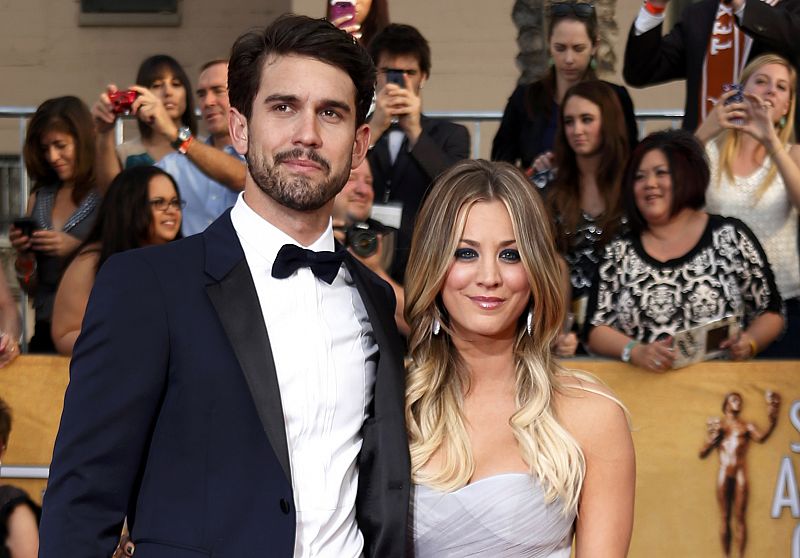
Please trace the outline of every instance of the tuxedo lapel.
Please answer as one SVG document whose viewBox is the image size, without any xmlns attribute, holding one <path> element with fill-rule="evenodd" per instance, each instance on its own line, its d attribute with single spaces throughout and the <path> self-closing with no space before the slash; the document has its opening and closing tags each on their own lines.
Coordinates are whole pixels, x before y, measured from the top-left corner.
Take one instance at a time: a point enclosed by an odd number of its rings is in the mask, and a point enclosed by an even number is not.
<svg viewBox="0 0 800 558">
<path fill-rule="evenodd" d="M 397 370 L 394 363 L 402 362 L 402 349 L 394 320 L 394 309 L 386 308 L 385 303 L 388 295 L 378 291 L 382 288 L 377 279 L 348 253 L 345 258 L 345 263 L 364 303 L 380 352 L 375 385 L 375 416 L 403 417 L 402 403 L 402 395 L 404 391 L 404 376 L 402 370 Z M 384 288 L 389 289 L 388 284 Z"/>
<path fill-rule="evenodd" d="M 213 280 L 206 286 L 206 290 L 227 335 L 246 380 L 264 430 L 290 484 L 292 480 L 279 385 L 270 344 L 252 277 L 228 211 L 203 233 L 206 247 L 206 271 Z"/>
</svg>

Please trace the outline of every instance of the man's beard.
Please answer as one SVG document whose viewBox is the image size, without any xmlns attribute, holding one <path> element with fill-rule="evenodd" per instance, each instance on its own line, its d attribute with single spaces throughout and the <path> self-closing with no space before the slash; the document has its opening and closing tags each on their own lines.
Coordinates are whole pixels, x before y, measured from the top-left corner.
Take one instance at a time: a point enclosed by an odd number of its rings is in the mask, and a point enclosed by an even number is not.
<svg viewBox="0 0 800 558">
<path fill-rule="evenodd" d="M 260 190 L 283 206 L 298 211 L 313 211 L 322 207 L 339 193 L 349 178 L 351 159 L 350 155 L 340 174 L 330 175 L 331 167 L 330 163 L 315 151 L 309 149 L 295 148 L 275 155 L 273 165 L 268 163 L 259 149 L 248 150 L 245 156 L 248 166 L 249 173 Z M 279 165 L 287 160 L 303 158 L 317 163 L 326 174 L 326 178 L 316 184 L 304 176 L 288 176 L 280 172 Z"/>
</svg>

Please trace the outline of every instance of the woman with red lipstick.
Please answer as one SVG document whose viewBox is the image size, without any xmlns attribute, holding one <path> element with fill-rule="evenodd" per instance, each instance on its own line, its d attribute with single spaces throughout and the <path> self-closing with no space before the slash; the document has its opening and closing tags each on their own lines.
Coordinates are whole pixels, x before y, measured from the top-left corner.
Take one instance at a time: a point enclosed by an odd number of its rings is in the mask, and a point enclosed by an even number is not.
<svg viewBox="0 0 800 558">
<path fill-rule="evenodd" d="M 707 210 L 741 219 L 751 228 L 761 242 L 773 268 L 777 285 L 786 306 L 787 327 L 781 339 L 770 346 L 766 356 L 777 358 L 799 358 L 800 352 L 797 341 L 800 337 L 800 255 L 798 251 L 798 209 L 800 205 L 800 146 L 791 144 L 796 108 L 796 71 L 788 61 L 778 55 L 768 54 L 756 58 L 743 70 L 741 78 L 744 96 L 741 102 L 730 102 L 735 91 L 725 92 L 709 117 L 695 133 L 706 145 L 706 152 L 710 160 L 712 180 L 706 198 Z"/>
<path fill-rule="evenodd" d="M 16 252 L 15 267 L 21 288 L 32 298 L 35 314 L 35 333 L 29 344 L 29 351 L 37 353 L 55 353 L 50 333 L 53 301 L 65 260 L 74 253 L 93 225 L 101 198 L 96 188 L 94 161 L 94 127 L 88 107 L 76 97 L 68 96 L 48 100 L 39 106 L 29 124 L 23 149 L 23 155 L 28 173 L 34 184 L 28 202 L 27 213 L 32 221 L 30 230 L 10 227 L 9 238 Z"/>
<path fill-rule="evenodd" d="M 623 227 L 623 212 L 620 197 L 622 179 L 629 152 L 624 117 L 617 97 L 611 87 L 600 81 L 584 81 L 570 88 L 565 95 L 559 130 L 556 137 L 555 164 L 557 171 L 554 179 L 545 186 L 543 193 L 556 228 L 556 242 L 568 265 L 572 312 L 579 332 L 584 322 L 588 296 L 605 244 L 619 233 Z"/>
<path fill-rule="evenodd" d="M 182 66 L 173 57 L 161 54 L 149 57 L 142 62 L 137 73 L 136 84 L 130 87 L 137 95 L 130 112 L 136 115 L 140 137 L 128 140 L 117 147 L 114 135 L 114 127 L 119 114 L 115 112 L 109 95 L 117 91 L 116 85 L 109 84 L 92 109 L 98 135 L 97 144 L 97 177 L 101 187 L 106 187 L 122 169 L 140 165 L 152 165 L 176 149 L 164 135 L 155 132 L 152 126 L 157 118 L 171 119 L 176 127 L 188 129 L 194 137 L 197 133 L 197 127 L 191 82 Z"/>
<path fill-rule="evenodd" d="M 553 148 L 565 95 L 568 89 L 579 82 L 597 79 L 595 57 L 599 44 L 599 32 L 597 15 L 593 4 L 570 0 L 551 2 L 548 14 L 548 43 L 551 60 L 550 67 L 543 78 L 533 83 L 518 86 L 508 100 L 499 129 L 493 141 L 491 153 L 492 160 L 506 161 L 520 166 L 529 176 L 550 169 L 553 164 Z M 634 145 L 639 137 L 632 101 L 625 87 L 608 83 L 618 97 L 624 116 L 629 145 Z"/>
<path fill-rule="evenodd" d="M 782 330 L 781 301 L 766 255 L 750 229 L 739 220 L 707 213 L 703 210 L 710 173 L 702 145 L 689 132 L 676 130 L 653 133 L 643 140 L 633 152 L 625 174 L 623 196 L 631 232 L 607 245 L 599 269 L 599 277 L 591 294 L 587 316 L 587 336 L 590 350 L 653 371 L 665 371 L 671 369 L 676 356 L 671 339 L 677 332 L 732 316 L 739 318 L 741 332 L 724 340 L 720 345 L 735 360 L 749 359 L 772 342 Z"/>
<path fill-rule="evenodd" d="M 53 311 L 52 336 L 59 353 L 69 356 L 80 331 L 87 303 L 97 272 L 105 261 L 115 253 L 145 246 L 165 243 L 180 238 L 183 202 L 180 198 L 176 184 L 170 175 L 157 167 L 141 166 L 122 171 L 112 182 L 100 209 L 100 217 L 87 238 L 65 271 L 57 292 Z"/>
<path fill-rule="evenodd" d="M 633 446 L 624 410 L 610 391 L 588 376 L 561 368 L 551 353 L 551 345 L 560 332 L 565 314 L 564 284 L 544 204 L 521 173 L 511 165 L 477 160 L 459 162 L 437 179 L 418 216 L 406 276 L 406 317 L 410 327 L 406 411 L 412 469 L 412 534 L 415 558 L 443 556 L 569 556 L 574 537 L 575 556 L 622 557 L 626 554 L 632 529 L 635 473 Z"/>
</svg>

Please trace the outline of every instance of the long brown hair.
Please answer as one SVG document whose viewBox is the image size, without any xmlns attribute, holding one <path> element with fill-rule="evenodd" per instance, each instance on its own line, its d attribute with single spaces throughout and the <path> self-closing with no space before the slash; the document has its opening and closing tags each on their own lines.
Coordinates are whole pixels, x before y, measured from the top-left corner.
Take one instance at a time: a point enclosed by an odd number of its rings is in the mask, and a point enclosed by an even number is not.
<svg viewBox="0 0 800 558">
<path fill-rule="evenodd" d="M 596 181 L 606 209 L 597 221 L 603 232 L 601 237 L 605 242 L 616 234 L 623 211 L 621 200 L 621 188 L 626 162 L 629 154 L 628 137 L 623 113 L 617 94 L 608 84 L 597 80 L 581 82 L 571 87 L 565 94 L 563 108 L 573 96 L 585 99 L 596 105 L 600 111 L 602 143 L 600 147 L 600 161 L 597 171 Z M 557 175 L 548 195 L 548 205 L 553 217 L 557 219 L 557 240 L 562 251 L 566 251 L 566 234 L 575 230 L 581 217 L 580 173 L 575 152 L 567 141 L 562 107 L 562 112 L 555 141 L 555 163 Z"/>
<path fill-rule="evenodd" d="M 75 144 L 75 161 L 73 181 L 72 200 L 78 206 L 89 192 L 95 188 L 95 133 L 93 119 L 87 106 L 75 96 L 64 96 L 47 100 L 39 106 L 29 123 L 23 148 L 23 156 L 27 171 L 34 184 L 33 191 L 44 185 L 59 184 L 59 179 L 54 169 L 46 159 L 42 150 L 41 141 L 42 135 L 50 131 L 57 131 L 71 135 Z"/>
</svg>

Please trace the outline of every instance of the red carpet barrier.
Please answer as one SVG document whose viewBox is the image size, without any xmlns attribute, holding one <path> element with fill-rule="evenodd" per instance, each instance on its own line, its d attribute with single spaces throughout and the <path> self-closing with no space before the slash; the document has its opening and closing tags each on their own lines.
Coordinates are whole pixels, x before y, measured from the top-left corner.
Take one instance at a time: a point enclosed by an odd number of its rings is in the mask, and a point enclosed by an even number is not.
<svg viewBox="0 0 800 558">
<path fill-rule="evenodd" d="M 593 372 L 614 389 L 631 412 L 638 470 L 635 525 L 630 557 L 723 557 L 721 534 L 723 528 L 722 507 L 730 500 L 732 509 L 737 503 L 736 477 L 746 478 L 746 556 L 800 558 L 800 497 L 797 480 L 800 473 L 800 361 L 756 361 L 748 363 L 708 362 L 665 374 L 649 373 L 614 361 L 570 360 L 566 365 Z M 48 466 L 68 379 L 68 359 L 57 357 L 23 356 L 0 372 L 0 394 L 13 408 L 15 422 L 9 450 L 3 462 L 2 477 L 18 469 L 30 477 Z M 767 392 L 778 394 L 781 400 L 774 431 L 762 444 L 755 440 L 770 427 Z M 2 478 L 24 488 L 38 501 L 46 481 L 35 479 Z M 726 394 L 737 391 L 741 396 L 741 413 L 724 418 L 722 407 Z M 732 511 L 730 525 L 732 556 L 739 544 L 737 516 Z M 710 448 L 704 460 L 698 456 L 712 429 L 720 443 Z M 721 476 L 720 457 L 731 460 L 731 466 Z M 724 489 L 718 501 L 718 484 L 721 477 Z"/>
</svg>

